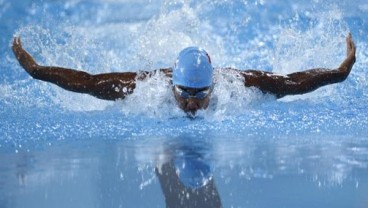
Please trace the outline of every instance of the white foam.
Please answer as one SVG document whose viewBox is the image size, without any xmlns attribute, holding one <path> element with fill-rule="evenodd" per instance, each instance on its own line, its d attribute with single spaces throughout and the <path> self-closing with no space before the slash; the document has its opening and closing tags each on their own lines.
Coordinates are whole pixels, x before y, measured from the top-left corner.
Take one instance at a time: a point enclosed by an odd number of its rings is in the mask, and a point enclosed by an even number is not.
<svg viewBox="0 0 368 208">
<path fill-rule="evenodd" d="M 133 94 L 129 95 L 123 100 L 116 103 L 121 109 L 124 114 L 138 115 L 142 115 L 159 119 L 167 119 L 171 117 L 180 116 L 186 115 L 179 109 L 177 105 L 174 97 L 172 91 L 171 85 L 168 78 L 162 73 L 156 73 L 151 77 L 142 81 L 137 81 L 136 87 Z"/>
</svg>

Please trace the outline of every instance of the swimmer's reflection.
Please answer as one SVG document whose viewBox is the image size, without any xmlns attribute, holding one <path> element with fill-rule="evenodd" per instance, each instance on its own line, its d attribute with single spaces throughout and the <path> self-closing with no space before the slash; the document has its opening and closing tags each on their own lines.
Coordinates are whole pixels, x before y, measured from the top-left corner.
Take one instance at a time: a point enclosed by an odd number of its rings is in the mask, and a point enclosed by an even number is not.
<svg viewBox="0 0 368 208">
<path fill-rule="evenodd" d="M 222 207 L 220 197 L 214 182 L 210 168 L 199 148 L 191 145 L 171 145 L 165 150 L 164 157 L 164 162 L 156 167 L 155 171 L 160 183 L 165 199 L 166 207 L 170 208 L 179 207 L 187 207 L 194 208 L 198 207 L 203 208 L 213 208 Z"/>
</svg>

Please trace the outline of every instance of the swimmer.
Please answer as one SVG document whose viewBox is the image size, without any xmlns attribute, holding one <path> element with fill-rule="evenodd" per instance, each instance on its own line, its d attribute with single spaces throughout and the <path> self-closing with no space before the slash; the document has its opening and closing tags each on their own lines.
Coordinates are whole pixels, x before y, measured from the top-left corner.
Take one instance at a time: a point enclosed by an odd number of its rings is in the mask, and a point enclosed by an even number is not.
<svg viewBox="0 0 368 208">
<path fill-rule="evenodd" d="M 339 67 L 335 69 L 316 68 L 284 75 L 279 75 L 274 73 L 257 70 L 241 70 L 230 68 L 224 68 L 214 69 L 211 63 L 211 58 L 204 49 L 196 47 L 189 47 L 181 51 L 173 67 L 149 71 L 113 73 L 98 74 L 94 75 L 81 71 L 53 66 L 46 66 L 38 65 L 29 53 L 23 48 L 19 37 L 14 38 L 12 49 L 21 66 L 34 78 L 40 80 L 53 83 L 67 90 L 80 93 L 86 93 L 101 99 L 110 100 L 114 100 L 123 99 L 134 91 L 137 80 L 142 80 L 150 78 L 154 74 L 160 72 L 164 74 L 171 79 L 173 94 L 179 107 L 190 116 L 193 118 L 198 110 L 207 108 L 215 85 L 213 81 L 213 70 L 221 70 L 221 73 L 236 73 L 243 82 L 245 87 L 253 87 L 257 88 L 264 93 L 273 95 L 277 98 L 281 98 L 287 95 L 294 95 L 307 93 L 315 90 L 320 87 L 331 84 L 342 82 L 347 78 L 355 62 L 356 47 L 350 33 L 346 36 L 347 53 L 346 57 Z"/>
</svg>

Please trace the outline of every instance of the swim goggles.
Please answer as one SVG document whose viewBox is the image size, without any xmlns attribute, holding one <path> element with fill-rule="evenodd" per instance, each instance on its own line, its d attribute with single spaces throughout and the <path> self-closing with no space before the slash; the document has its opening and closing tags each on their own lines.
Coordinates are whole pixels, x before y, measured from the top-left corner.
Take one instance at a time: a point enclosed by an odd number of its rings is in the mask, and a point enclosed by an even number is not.
<svg viewBox="0 0 368 208">
<path fill-rule="evenodd" d="M 212 86 L 210 87 L 199 89 L 192 88 L 188 89 L 186 89 L 177 85 L 175 85 L 174 88 L 175 93 L 181 97 L 185 99 L 194 98 L 199 99 L 203 99 L 207 97 L 209 95 L 213 88 Z"/>
</svg>

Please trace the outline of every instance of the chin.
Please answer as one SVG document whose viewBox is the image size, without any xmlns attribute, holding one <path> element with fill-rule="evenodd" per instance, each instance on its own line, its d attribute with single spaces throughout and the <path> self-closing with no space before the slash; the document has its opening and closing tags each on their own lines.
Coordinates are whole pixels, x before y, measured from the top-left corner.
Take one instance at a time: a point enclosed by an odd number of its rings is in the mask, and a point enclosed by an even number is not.
<svg viewBox="0 0 368 208">
<path fill-rule="evenodd" d="M 186 111 L 187 116 L 190 118 L 195 118 L 196 116 L 196 111 Z"/>
</svg>

